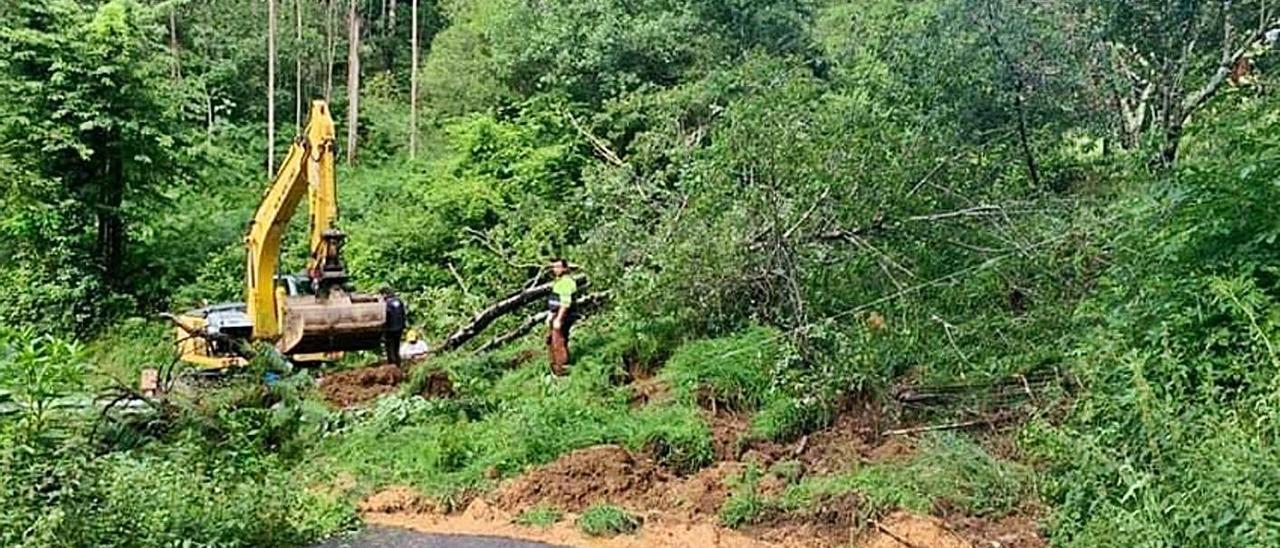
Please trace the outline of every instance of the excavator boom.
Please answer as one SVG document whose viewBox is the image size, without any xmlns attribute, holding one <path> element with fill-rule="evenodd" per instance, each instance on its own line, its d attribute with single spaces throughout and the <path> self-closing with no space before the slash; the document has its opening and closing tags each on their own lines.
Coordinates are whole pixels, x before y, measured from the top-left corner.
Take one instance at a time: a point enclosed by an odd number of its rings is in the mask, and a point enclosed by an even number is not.
<svg viewBox="0 0 1280 548">
<path fill-rule="evenodd" d="M 272 341 L 285 355 L 325 354 L 398 345 L 403 323 L 403 305 L 391 296 L 354 293 L 347 284 L 347 275 L 340 255 L 344 235 L 336 229 L 337 213 L 334 150 L 335 126 L 325 101 L 312 101 L 307 125 L 301 135 L 295 140 L 256 210 L 245 237 L 245 301 L 242 307 L 233 304 L 208 307 L 175 318 L 183 360 L 204 368 L 224 368 L 244 363 L 228 341 L 243 339 Z M 278 271 L 283 234 L 304 195 L 309 199 L 309 255 L 305 284 L 290 282 L 282 288 Z M 302 290 L 285 291 L 302 285 L 314 294 L 303 294 Z"/>
<path fill-rule="evenodd" d="M 309 192 L 311 199 L 311 247 L 314 255 L 319 239 L 318 222 L 326 229 L 331 227 L 336 208 L 332 203 L 334 180 L 332 159 L 335 128 L 327 106 L 323 101 L 313 101 L 307 126 L 291 147 L 256 211 L 245 239 L 246 252 L 246 306 L 255 339 L 273 339 L 281 336 L 281 304 L 275 283 L 283 233 L 303 196 Z M 328 204 L 315 202 L 325 196 L 325 192 L 314 189 L 323 186 L 328 187 Z"/>
</svg>

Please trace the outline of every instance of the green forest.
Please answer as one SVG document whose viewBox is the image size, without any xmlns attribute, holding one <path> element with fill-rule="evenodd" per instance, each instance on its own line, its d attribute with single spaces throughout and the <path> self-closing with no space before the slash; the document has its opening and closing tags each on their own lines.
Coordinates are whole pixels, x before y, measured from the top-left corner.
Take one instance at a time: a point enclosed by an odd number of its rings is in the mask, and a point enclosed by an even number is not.
<svg viewBox="0 0 1280 548">
<path fill-rule="evenodd" d="M 0 16 L 0 546 L 316 546 L 374 523 L 445 522 L 491 506 L 504 535 L 572 545 L 700 546 L 655 536 L 675 520 L 719 531 L 717 545 L 874 546 L 885 536 L 907 546 L 1275 546 L 1280 544 L 1280 134 L 1280 2 L 1247 0 L 3 0 Z M 247 366 L 205 375 L 178 359 L 170 313 L 245 299 L 245 230 L 317 98 L 332 108 L 344 263 L 360 291 L 393 290 L 408 306 L 408 325 L 433 351 L 394 368 L 375 351 L 349 352 L 321 366 L 293 364 L 260 340 L 246 347 Z M 549 279 L 547 263 L 567 258 L 591 303 L 571 333 L 572 360 L 564 377 L 550 369 L 539 301 L 502 315 L 470 341 L 445 343 L 485 307 Z M 285 236 L 281 271 L 302 271 L 309 255 L 305 202 Z M 335 380 L 377 368 L 395 377 L 358 401 L 334 401 Z M 152 369 L 185 388 L 144 396 L 138 379 Z M 903 523 L 939 529 L 947 541 L 916 537 Z"/>
</svg>

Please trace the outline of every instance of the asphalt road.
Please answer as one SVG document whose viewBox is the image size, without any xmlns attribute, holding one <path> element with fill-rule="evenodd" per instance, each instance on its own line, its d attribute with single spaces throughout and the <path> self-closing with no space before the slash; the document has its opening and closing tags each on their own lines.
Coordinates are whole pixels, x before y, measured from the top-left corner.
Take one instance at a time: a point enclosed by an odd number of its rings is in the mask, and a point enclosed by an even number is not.
<svg viewBox="0 0 1280 548">
<path fill-rule="evenodd" d="M 314 548 L 547 548 L 553 545 L 496 537 L 429 534 L 394 528 L 372 526 L 353 534 L 339 536 L 322 543 Z"/>
</svg>

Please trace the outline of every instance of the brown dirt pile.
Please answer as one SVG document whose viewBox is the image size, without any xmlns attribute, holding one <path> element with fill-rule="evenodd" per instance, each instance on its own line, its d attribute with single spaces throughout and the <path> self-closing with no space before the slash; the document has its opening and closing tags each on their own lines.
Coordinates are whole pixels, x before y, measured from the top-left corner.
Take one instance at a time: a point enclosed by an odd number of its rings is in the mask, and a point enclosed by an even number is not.
<svg viewBox="0 0 1280 548">
<path fill-rule="evenodd" d="M 693 519 L 699 516 L 708 517 L 715 516 L 724 502 L 732 494 L 728 483 L 731 478 L 741 475 L 746 466 L 736 462 L 721 462 L 716 465 L 699 471 L 685 478 L 674 479 L 662 488 L 654 491 L 656 495 L 649 506 L 654 508 L 679 509 L 686 519 Z"/>
<path fill-rule="evenodd" d="M 638 458 L 619 446 L 603 445 L 578 450 L 564 455 L 552 463 L 527 473 L 499 489 L 493 498 L 498 507 L 509 510 L 545 503 L 570 511 L 578 511 L 596 502 L 605 501 L 620 504 L 648 495 L 655 487 L 670 479 L 672 475 L 647 458 Z"/>
<path fill-rule="evenodd" d="M 361 404 L 373 400 L 380 396 L 394 392 L 405 378 L 404 372 L 396 366 L 388 364 L 379 366 L 341 371 L 324 376 L 318 381 L 319 387 L 326 400 L 336 406 L 344 408 Z"/>
<path fill-rule="evenodd" d="M 336 407 L 347 408 L 360 405 L 376 399 L 381 396 L 395 392 L 408 377 L 400 367 L 389 364 L 342 371 L 322 376 L 317 383 L 326 400 Z M 425 380 L 420 395 L 430 398 L 448 398 L 454 395 L 453 386 L 447 374 L 442 371 L 432 371 Z"/>
<path fill-rule="evenodd" d="M 973 546 L 969 541 L 950 531 L 941 519 L 902 512 L 896 512 L 873 524 L 871 529 L 857 545 L 863 548 L 895 548 L 918 547 L 941 548 L 972 548 Z"/>
<path fill-rule="evenodd" d="M 428 512 L 434 509 L 434 505 L 412 488 L 403 486 L 391 486 L 368 497 L 359 503 L 358 508 L 362 513 L 375 513 L 379 514 Z"/>
</svg>

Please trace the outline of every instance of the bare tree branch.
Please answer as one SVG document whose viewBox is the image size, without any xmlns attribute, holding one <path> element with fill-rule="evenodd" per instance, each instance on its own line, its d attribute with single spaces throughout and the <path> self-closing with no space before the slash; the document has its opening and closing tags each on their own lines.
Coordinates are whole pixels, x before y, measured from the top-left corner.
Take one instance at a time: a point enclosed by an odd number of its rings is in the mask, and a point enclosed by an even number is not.
<svg viewBox="0 0 1280 548">
<path fill-rule="evenodd" d="M 1273 17 L 1271 21 L 1263 24 L 1253 33 L 1236 50 L 1230 50 L 1230 44 L 1225 43 L 1230 37 L 1231 27 L 1229 22 L 1224 24 L 1224 48 L 1223 55 L 1215 71 L 1207 83 L 1194 93 L 1186 97 L 1181 106 L 1181 121 L 1185 123 L 1189 116 L 1204 105 L 1222 86 L 1236 64 L 1242 58 L 1257 44 L 1266 39 L 1268 33 L 1280 30 L 1280 17 Z"/>
<path fill-rule="evenodd" d="M 527 317 L 520 325 L 500 335 L 493 338 L 475 350 L 476 353 L 485 353 L 496 349 L 522 337 L 540 325 L 546 322 L 549 316 L 549 312 L 544 310 Z M 580 310 L 579 314 L 585 315 L 606 302 L 611 295 L 608 291 L 589 294 L 580 300 L 576 305 Z"/>
<path fill-rule="evenodd" d="M 624 165 L 623 161 L 610 147 L 608 143 L 601 138 L 595 135 L 581 125 L 572 113 L 566 113 L 567 117 L 574 128 L 592 145 L 593 149 L 599 157 L 608 163 L 617 167 Z"/>
</svg>

